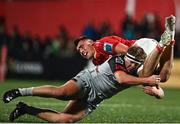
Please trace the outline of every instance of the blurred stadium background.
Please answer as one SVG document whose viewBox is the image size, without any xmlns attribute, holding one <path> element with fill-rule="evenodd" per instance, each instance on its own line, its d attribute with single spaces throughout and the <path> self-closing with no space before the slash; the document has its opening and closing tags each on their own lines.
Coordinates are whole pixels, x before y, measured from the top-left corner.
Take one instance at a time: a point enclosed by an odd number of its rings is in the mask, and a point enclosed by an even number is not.
<svg viewBox="0 0 180 124">
<path fill-rule="evenodd" d="M 106 102 L 102 106 L 102 110 L 99 109 L 88 118 L 87 118 L 81 122 L 180 122 L 180 107 L 178 107 L 180 90 L 179 92 L 180 84 L 180 31 L 180 0 L 96 0 L 0 0 L 0 73 L 0 92 L 1 96 L 7 90 L 16 87 L 23 87 L 43 85 L 45 84 L 60 85 L 63 81 L 71 78 L 77 74 L 82 69 L 86 66 L 87 61 L 81 58 L 75 51 L 73 39 L 81 35 L 85 35 L 95 40 L 108 35 L 116 35 L 128 39 L 137 39 L 143 37 L 153 38 L 159 41 L 160 36 L 164 29 L 164 18 L 172 14 L 177 17 L 176 28 L 176 38 L 174 67 L 169 81 L 161 86 L 165 88 L 166 96 L 164 100 L 158 101 L 145 95 L 136 87 L 112 98 L 112 106 L 110 100 Z M 60 109 L 65 103 L 63 102 L 58 105 L 55 101 L 49 102 L 48 100 L 32 98 L 28 99 L 20 99 L 36 105 Z M 0 113 L 5 113 L 0 115 L 0 122 L 8 122 L 8 115 L 15 105 L 17 101 L 9 104 L 10 105 L 4 105 L 0 100 Z M 34 122 L 34 119 L 28 116 L 17 121 L 19 122 Z M 108 120 L 107 118 L 112 116 L 112 119 Z M 39 120 L 35 120 L 37 122 L 43 122 Z M 140 99 L 137 101 L 136 97 Z M 119 104 L 119 110 L 117 110 Z"/>
</svg>

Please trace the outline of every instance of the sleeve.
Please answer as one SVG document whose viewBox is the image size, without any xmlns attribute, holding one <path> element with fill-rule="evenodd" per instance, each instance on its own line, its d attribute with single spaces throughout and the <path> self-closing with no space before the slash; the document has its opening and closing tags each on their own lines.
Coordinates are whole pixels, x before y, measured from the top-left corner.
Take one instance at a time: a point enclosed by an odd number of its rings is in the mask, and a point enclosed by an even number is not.
<svg viewBox="0 0 180 124">
<path fill-rule="evenodd" d="M 129 47 L 133 45 L 135 42 L 135 40 L 127 40 L 117 36 L 109 36 L 105 37 L 97 41 L 101 44 L 102 49 L 101 47 L 101 52 L 103 52 L 110 55 L 114 55 L 116 54 L 115 49 L 116 46 L 120 43 L 125 45 Z"/>
<path fill-rule="evenodd" d="M 98 43 L 99 41 L 99 44 L 95 46 L 98 46 L 98 50 L 103 53 L 111 55 L 117 54 L 115 53 L 115 49 L 116 45 L 120 42 L 119 41 L 118 39 L 113 37 L 114 36 L 107 36 L 109 37 L 105 37 L 97 41 Z"/>
</svg>

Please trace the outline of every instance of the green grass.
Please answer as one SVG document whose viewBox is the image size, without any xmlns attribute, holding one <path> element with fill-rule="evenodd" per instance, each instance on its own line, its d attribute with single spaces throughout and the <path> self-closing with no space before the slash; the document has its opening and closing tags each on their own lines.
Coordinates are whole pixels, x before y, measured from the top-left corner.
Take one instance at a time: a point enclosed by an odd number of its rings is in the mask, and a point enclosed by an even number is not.
<svg viewBox="0 0 180 124">
<path fill-rule="evenodd" d="M 165 89 L 166 97 L 162 100 L 158 100 L 153 97 L 147 95 L 143 93 L 141 87 L 132 87 L 118 94 L 110 99 L 106 100 L 102 103 L 100 105 L 95 111 L 85 118 L 78 122 L 83 123 L 107 123 L 114 122 L 112 123 L 135 122 L 152 122 L 156 123 L 160 122 L 171 123 L 180 122 L 180 89 Z M 28 87 L 44 85 L 61 85 L 62 82 L 55 81 L 41 81 L 33 80 L 35 81 L 19 80 L 9 80 L 0 84 L 0 93 L 1 97 L 0 104 L 0 122 L 9 122 L 8 117 L 10 113 L 14 108 L 18 101 L 24 101 L 29 104 L 34 106 L 41 107 L 50 108 L 59 111 L 61 111 L 65 106 L 67 102 L 62 101 L 54 99 L 35 97 L 21 97 L 5 105 L 2 101 L 2 96 L 5 91 L 9 89 L 23 87 Z M 35 123 L 45 122 L 33 116 L 25 115 L 16 120 L 15 122 L 37 122 Z"/>
</svg>

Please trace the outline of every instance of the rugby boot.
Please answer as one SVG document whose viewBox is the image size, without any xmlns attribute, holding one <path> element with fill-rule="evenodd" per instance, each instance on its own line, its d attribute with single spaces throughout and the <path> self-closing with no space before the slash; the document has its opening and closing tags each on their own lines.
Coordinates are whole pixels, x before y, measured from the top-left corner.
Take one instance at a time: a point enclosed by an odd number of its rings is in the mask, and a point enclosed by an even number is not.
<svg viewBox="0 0 180 124">
<path fill-rule="evenodd" d="M 3 98 L 4 103 L 8 103 L 14 99 L 20 96 L 22 96 L 19 90 L 20 89 L 13 89 L 11 90 L 10 90 L 4 93 Z"/>
</svg>

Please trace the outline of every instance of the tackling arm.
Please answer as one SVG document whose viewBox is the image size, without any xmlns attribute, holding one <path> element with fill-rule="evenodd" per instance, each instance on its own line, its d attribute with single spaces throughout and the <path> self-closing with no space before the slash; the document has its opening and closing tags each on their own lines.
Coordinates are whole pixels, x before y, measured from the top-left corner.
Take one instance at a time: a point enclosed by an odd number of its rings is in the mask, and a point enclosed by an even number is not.
<svg viewBox="0 0 180 124">
<path fill-rule="evenodd" d="M 143 85 L 147 84 L 145 85 L 149 85 L 153 86 L 156 85 L 160 82 L 160 78 L 159 75 L 153 75 L 149 77 L 136 77 L 128 74 L 123 71 L 116 71 L 114 74 L 117 81 L 121 84 L 136 85 Z"/>
<path fill-rule="evenodd" d="M 96 44 L 96 49 L 102 50 L 100 51 L 103 53 L 105 53 L 111 55 L 122 54 L 126 54 L 127 51 L 129 47 L 133 45 L 135 41 L 136 40 L 127 40 L 120 38 L 122 37 L 114 36 L 108 36 L 103 38 L 99 40 L 98 39 L 99 44 Z"/>
</svg>

